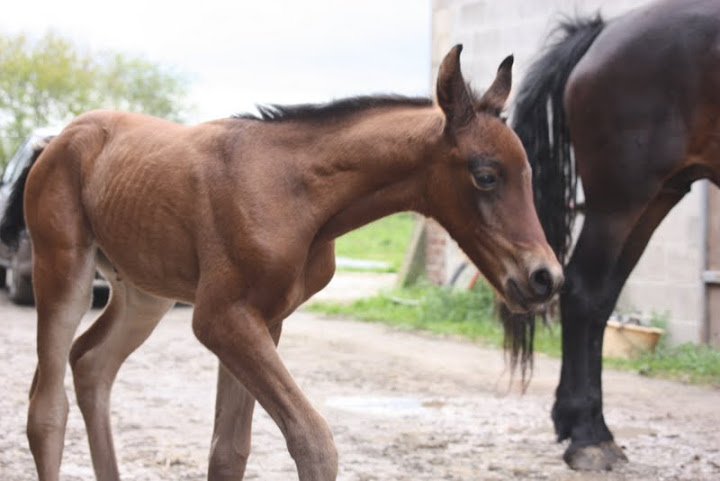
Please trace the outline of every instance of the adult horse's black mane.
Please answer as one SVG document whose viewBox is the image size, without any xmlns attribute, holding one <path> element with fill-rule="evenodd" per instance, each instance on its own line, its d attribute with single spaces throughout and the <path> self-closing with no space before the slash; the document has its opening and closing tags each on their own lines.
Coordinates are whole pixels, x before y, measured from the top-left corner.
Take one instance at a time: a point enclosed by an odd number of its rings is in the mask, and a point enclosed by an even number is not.
<svg viewBox="0 0 720 481">
<path fill-rule="evenodd" d="M 574 67 L 606 25 L 599 14 L 590 19 L 564 19 L 551 35 L 559 37 L 555 42 L 547 46 L 543 55 L 531 65 L 521 85 L 515 104 L 511 124 L 523 143 L 531 165 L 535 206 L 547 239 L 561 263 L 565 264 L 566 255 L 570 247 L 577 187 L 577 179 L 563 103 L 565 84 Z M 511 353 L 510 364 L 512 372 L 519 363 L 524 386 L 528 383 L 527 373 L 532 371 L 534 346 L 535 314 L 513 315 L 504 307 L 499 313 L 506 332 L 504 343 L 506 350 Z"/>
<path fill-rule="evenodd" d="M 233 116 L 233 118 L 277 122 L 295 120 L 321 120 L 343 116 L 370 108 L 404 106 L 416 106 L 420 107 L 432 105 L 433 100 L 423 97 L 409 97 L 398 95 L 369 95 L 367 96 L 358 96 L 341 99 L 325 103 L 309 104 L 285 105 L 270 104 L 257 106 L 258 114 L 246 113 Z"/>
<path fill-rule="evenodd" d="M 518 92 L 513 115 L 512 126 L 522 141 L 532 167 L 535 202 L 539 217 L 549 243 L 563 264 L 570 246 L 574 216 L 573 207 L 576 203 L 577 181 L 563 103 L 567 79 L 574 67 L 606 25 L 599 14 L 589 19 L 566 19 L 559 24 L 552 36 L 562 35 L 556 42 L 548 46 L 544 54 L 532 64 Z"/>
</svg>

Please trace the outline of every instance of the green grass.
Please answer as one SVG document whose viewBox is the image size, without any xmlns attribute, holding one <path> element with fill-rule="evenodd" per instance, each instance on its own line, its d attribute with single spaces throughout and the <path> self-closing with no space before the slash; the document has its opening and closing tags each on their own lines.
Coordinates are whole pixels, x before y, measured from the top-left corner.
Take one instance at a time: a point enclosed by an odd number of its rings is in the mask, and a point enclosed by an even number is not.
<svg viewBox="0 0 720 481">
<path fill-rule="evenodd" d="M 327 302 L 314 302 L 307 306 L 308 310 L 333 315 L 339 315 L 372 322 L 381 322 L 402 328 L 423 330 L 443 335 L 454 335 L 473 340 L 487 346 L 502 347 L 504 334 L 502 324 L 495 318 L 492 294 L 488 288 L 485 292 L 468 292 L 432 287 L 420 287 L 422 288 L 398 289 L 370 298 L 358 300 L 350 304 Z M 536 351 L 559 357 L 561 352 L 559 326 L 540 326 L 536 329 L 535 346 Z"/>
<path fill-rule="evenodd" d="M 378 220 L 363 227 L 350 232 L 336 239 L 336 255 L 342 257 L 380 261 L 388 263 L 389 267 L 386 271 L 396 273 L 402 264 L 415 221 L 415 216 L 410 213 L 399 213 Z"/>
<path fill-rule="evenodd" d="M 373 297 L 356 301 L 350 304 L 315 302 L 310 304 L 307 309 L 328 314 L 346 316 L 366 321 L 376 321 L 410 329 L 419 329 L 446 335 L 456 335 L 471 339 L 488 346 L 501 347 L 503 343 L 503 329 L 493 312 L 493 295 L 489 287 L 482 285 L 469 292 L 424 285 L 412 288 L 392 290 Z M 688 344 L 672 347 L 661 343 L 656 352 L 635 360 L 604 359 L 607 367 L 636 372 L 643 375 L 695 383 L 720 385 L 720 350 Z M 535 340 L 535 351 L 559 358 L 561 354 L 560 326 L 554 322 L 548 326 L 538 323 Z"/>
<path fill-rule="evenodd" d="M 661 346 L 652 354 L 647 354 L 635 360 L 605 359 L 605 365 L 619 369 L 634 371 L 644 375 L 701 384 L 709 384 L 720 386 L 720 351 L 706 346 L 699 346 L 689 343 L 676 346 Z"/>
<path fill-rule="evenodd" d="M 314 302 L 307 306 L 309 310 L 335 315 L 347 316 L 366 321 L 377 321 L 401 327 L 426 330 L 437 333 L 448 334 L 458 334 L 473 338 L 483 337 L 494 338 L 498 332 L 488 320 L 491 319 L 492 299 L 488 300 L 483 296 L 472 295 L 458 291 L 452 291 L 424 286 L 404 289 L 397 289 L 372 297 L 355 301 L 350 304 L 327 302 Z M 439 318 L 438 311 L 443 312 Z"/>
<path fill-rule="evenodd" d="M 494 315 L 494 297 L 490 288 L 482 284 L 473 291 L 453 290 L 426 285 L 392 290 L 373 297 L 358 300 L 348 304 L 315 301 L 307 306 L 308 310 L 333 315 L 346 316 L 365 321 L 380 322 L 410 329 L 419 329 L 445 335 L 456 335 L 478 341 L 486 345 L 497 347 L 503 346 L 503 327 Z M 560 338 L 558 329 L 545 328 L 537 331 L 536 346 L 543 346 L 544 352 L 560 353 Z"/>
</svg>

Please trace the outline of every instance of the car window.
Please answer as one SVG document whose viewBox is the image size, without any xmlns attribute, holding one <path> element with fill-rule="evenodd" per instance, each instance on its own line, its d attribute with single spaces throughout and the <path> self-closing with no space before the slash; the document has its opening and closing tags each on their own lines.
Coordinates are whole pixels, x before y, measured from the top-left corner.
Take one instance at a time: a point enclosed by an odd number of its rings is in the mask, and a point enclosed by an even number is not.
<svg viewBox="0 0 720 481">
<path fill-rule="evenodd" d="M 12 184 L 18 179 L 28 162 L 28 161 L 32 155 L 32 139 L 28 139 L 20 147 L 9 161 L 3 175 L 2 180 L 3 184 Z"/>
</svg>

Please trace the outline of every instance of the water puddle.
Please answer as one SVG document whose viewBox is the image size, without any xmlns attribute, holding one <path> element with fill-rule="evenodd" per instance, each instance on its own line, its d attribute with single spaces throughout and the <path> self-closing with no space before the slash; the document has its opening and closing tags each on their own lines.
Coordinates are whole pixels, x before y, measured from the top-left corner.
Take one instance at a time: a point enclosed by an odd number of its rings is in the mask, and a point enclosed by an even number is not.
<svg viewBox="0 0 720 481">
<path fill-rule="evenodd" d="M 334 396 L 326 399 L 325 404 L 329 407 L 345 411 L 386 416 L 398 416 L 415 415 L 442 408 L 445 403 L 437 399 L 422 399 L 414 397 L 392 397 L 370 396 Z"/>
</svg>

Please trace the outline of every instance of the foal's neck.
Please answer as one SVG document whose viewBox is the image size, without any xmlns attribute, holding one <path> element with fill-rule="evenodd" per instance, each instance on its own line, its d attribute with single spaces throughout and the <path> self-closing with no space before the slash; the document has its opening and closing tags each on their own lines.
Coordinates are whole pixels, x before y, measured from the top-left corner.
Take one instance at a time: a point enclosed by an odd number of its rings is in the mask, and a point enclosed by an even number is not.
<svg viewBox="0 0 720 481">
<path fill-rule="evenodd" d="M 442 140 L 443 114 L 435 107 L 414 107 L 377 109 L 345 120 L 342 128 L 336 128 L 322 134 L 316 147 L 318 155 L 313 157 L 318 192 L 323 192 L 321 205 L 325 218 L 318 234 L 320 238 L 331 239 L 380 218 L 396 212 L 412 210 L 418 212 L 424 212 L 426 173 L 431 157 Z"/>
</svg>

